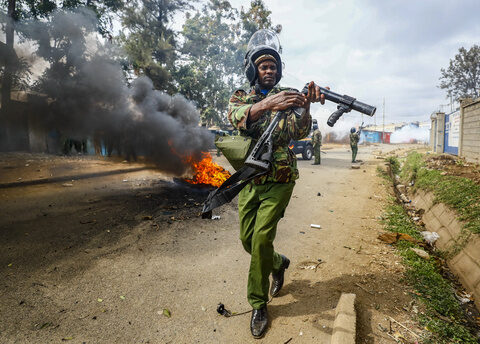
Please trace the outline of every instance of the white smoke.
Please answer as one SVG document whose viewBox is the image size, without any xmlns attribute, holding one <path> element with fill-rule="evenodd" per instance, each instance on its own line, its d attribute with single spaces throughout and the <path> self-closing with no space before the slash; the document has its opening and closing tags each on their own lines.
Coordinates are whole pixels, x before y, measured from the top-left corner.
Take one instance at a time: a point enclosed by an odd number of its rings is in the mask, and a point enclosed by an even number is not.
<svg viewBox="0 0 480 344">
<path fill-rule="evenodd" d="M 425 127 L 419 127 L 411 125 L 407 125 L 391 134 L 390 141 L 392 143 L 428 143 L 429 141 L 430 132 L 429 128 Z"/>
</svg>

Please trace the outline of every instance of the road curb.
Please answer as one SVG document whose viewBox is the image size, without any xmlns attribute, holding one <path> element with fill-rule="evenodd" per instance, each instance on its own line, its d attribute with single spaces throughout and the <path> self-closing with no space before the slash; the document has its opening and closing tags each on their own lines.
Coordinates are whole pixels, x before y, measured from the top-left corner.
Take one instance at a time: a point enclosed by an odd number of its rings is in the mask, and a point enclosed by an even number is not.
<svg viewBox="0 0 480 344">
<path fill-rule="evenodd" d="M 332 336 L 331 340 L 331 344 L 355 344 L 356 334 L 356 317 L 355 304 L 356 294 L 348 294 L 342 293 L 337 305 L 335 312 L 335 320 L 334 320 Z"/>
</svg>

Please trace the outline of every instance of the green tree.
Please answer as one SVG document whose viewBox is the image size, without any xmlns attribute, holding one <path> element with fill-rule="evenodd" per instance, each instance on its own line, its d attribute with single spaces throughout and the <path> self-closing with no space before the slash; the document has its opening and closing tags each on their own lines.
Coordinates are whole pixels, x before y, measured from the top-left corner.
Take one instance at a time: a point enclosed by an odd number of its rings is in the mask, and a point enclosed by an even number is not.
<svg viewBox="0 0 480 344">
<path fill-rule="evenodd" d="M 125 7 L 121 17 L 122 24 L 124 31 L 120 34 L 119 39 L 125 50 L 131 65 L 130 67 L 135 75 L 146 75 L 152 80 L 156 89 L 170 92 L 174 91 L 172 75 L 177 57 L 177 44 L 174 31 L 169 26 L 175 13 L 191 8 L 189 2 L 185 0 L 135 0 L 128 3 Z"/>
<path fill-rule="evenodd" d="M 463 47 L 461 47 L 453 59 L 450 60 L 449 67 L 446 69 L 442 68 L 439 87 L 446 90 L 448 96 L 452 96 L 457 101 L 461 98 L 469 97 L 476 98 L 480 97 L 480 46 L 474 45 L 468 50 Z"/>
<path fill-rule="evenodd" d="M 238 12 L 226 1 L 211 0 L 203 7 L 202 11 L 186 19 L 182 33 L 184 43 L 181 49 L 182 56 L 175 74 L 178 90 L 189 99 L 195 102 L 201 113 L 202 121 L 210 125 L 224 123 L 229 96 L 234 88 L 239 85 L 241 55 L 237 48 L 238 38 L 234 29 L 235 20 L 238 16 Z"/>
<path fill-rule="evenodd" d="M 247 12 L 242 9 L 240 14 L 242 25 L 243 34 L 242 37 L 247 43 L 250 38 L 257 30 L 262 29 L 273 29 L 279 34 L 282 28 L 280 24 L 274 27 L 273 27 L 270 16 L 271 15 L 271 11 L 267 9 L 266 5 L 264 4 L 263 0 L 251 0 L 250 7 Z"/>
</svg>

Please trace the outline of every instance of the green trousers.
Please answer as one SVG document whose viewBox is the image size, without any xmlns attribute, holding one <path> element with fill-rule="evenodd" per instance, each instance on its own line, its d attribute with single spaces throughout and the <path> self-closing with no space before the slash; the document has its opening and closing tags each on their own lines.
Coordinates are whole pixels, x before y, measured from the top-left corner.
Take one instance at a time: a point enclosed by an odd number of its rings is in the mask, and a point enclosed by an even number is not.
<svg viewBox="0 0 480 344">
<path fill-rule="evenodd" d="M 351 146 L 352 156 L 352 161 L 353 163 L 356 159 L 357 154 L 358 150 L 358 146 L 354 145 L 356 146 Z"/>
<path fill-rule="evenodd" d="M 295 183 L 270 183 L 272 182 L 261 185 L 248 184 L 239 194 L 239 200 L 240 238 L 244 248 L 251 256 L 250 266 L 248 278 L 247 293 L 247 297 L 248 301 L 254 309 L 260 309 L 268 302 L 269 284 L 269 276 L 272 272 L 276 272 L 280 269 L 282 262 L 281 256 L 274 251 L 273 242 L 276 235 L 277 223 L 283 216 L 290 199 Z"/>
<path fill-rule="evenodd" d="M 314 159 L 314 164 L 321 164 L 321 146 L 319 145 L 315 145 L 313 148 L 315 160 Z"/>
</svg>

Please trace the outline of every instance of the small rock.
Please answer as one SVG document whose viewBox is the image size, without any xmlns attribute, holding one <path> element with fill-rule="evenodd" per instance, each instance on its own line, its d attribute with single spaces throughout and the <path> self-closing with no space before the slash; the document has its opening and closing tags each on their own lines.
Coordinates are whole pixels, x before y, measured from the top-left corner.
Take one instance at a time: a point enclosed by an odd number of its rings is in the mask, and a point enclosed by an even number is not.
<svg viewBox="0 0 480 344">
<path fill-rule="evenodd" d="M 430 257 L 428 253 L 421 249 L 414 248 L 410 248 L 411 252 L 412 251 L 422 258 L 427 259 L 431 258 Z"/>
</svg>

